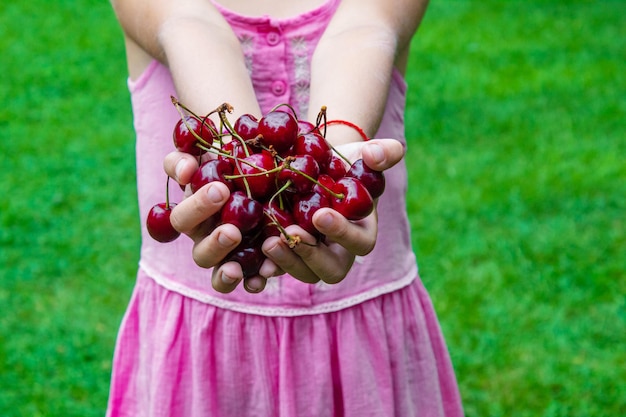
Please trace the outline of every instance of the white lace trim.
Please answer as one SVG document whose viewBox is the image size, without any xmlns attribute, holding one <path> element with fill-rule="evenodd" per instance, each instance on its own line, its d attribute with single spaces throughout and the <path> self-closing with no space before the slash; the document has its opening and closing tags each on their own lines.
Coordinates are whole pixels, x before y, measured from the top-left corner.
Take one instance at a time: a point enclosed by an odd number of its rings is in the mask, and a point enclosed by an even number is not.
<svg viewBox="0 0 626 417">
<path fill-rule="evenodd" d="M 283 316 L 288 317 L 326 313 L 338 311 L 361 303 L 381 295 L 395 291 L 408 285 L 417 278 L 417 268 L 409 274 L 402 278 L 377 287 L 363 293 L 358 294 L 336 301 L 332 301 L 309 307 L 289 307 L 273 306 L 251 305 L 235 301 L 231 301 L 213 296 L 205 292 L 199 291 L 160 275 L 147 266 L 140 262 L 139 267 L 145 272 L 148 277 L 164 288 L 195 300 L 221 308 L 244 313 L 266 316 Z"/>
</svg>

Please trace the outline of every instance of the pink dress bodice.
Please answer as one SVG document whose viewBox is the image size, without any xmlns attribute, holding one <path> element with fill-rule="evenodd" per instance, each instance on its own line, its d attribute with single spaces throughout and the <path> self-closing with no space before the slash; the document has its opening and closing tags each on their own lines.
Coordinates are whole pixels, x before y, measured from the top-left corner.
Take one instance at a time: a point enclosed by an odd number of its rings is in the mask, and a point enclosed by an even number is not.
<svg viewBox="0 0 626 417">
<path fill-rule="evenodd" d="M 265 290 L 258 294 L 247 293 L 241 285 L 231 294 L 220 294 L 211 288 L 211 270 L 198 267 L 192 259 L 192 241 L 185 236 L 166 244 L 155 242 L 145 230 L 146 215 L 151 206 L 164 200 L 166 177 L 162 167 L 164 156 L 173 150 L 172 131 L 179 115 L 169 99 L 176 95 L 170 73 L 166 67 L 154 61 L 138 79 L 129 81 L 136 133 L 137 175 L 142 234 L 140 269 L 165 288 L 216 306 L 237 311 L 263 315 L 294 316 L 339 310 L 405 286 L 417 277 L 417 265 L 412 249 L 406 208 L 407 174 L 404 160 L 386 172 L 386 190 L 378 203 L 379 229 L 376 247 L 369 255 L 357 258 L 347 277 L 338 284 L 306 284 L 286 275 L 269 279 Z M 261 109 L 264 113 L 279 103 L 289 103 L 301 114 L 306 114 L 308 105 L 311 57 L 316 45 L 338 5 L 339 0 L 330 0 L 321 7 L 296 17 L 278 20 L 267 17 L 244 17 L 220 7 L 221 11 L 233 28 L 240 41 Z M 401 75 L 394 72 L 385 113 L 380 128 L 375 137 L 396 139 L 405 145 L 404 116 L 406 85 Z M 180 201 L 184 197 L 178 187 L 170 187 L 171 201 Z"/>
</svg>

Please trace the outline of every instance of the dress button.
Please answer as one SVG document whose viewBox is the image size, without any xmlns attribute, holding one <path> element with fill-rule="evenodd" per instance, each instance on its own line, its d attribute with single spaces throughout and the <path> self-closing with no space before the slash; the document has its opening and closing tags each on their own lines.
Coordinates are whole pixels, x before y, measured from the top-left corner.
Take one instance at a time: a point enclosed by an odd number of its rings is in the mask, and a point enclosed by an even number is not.
<svg viewBox="0 0 626 417">
<path fill-rule="evenodd" d="M 273 46 L 277 45 L 280 41 L 280 35 L 276 32 L 271 32 L 267 34 L 266 39 L 268 45 Z"/>
<path fill-rule="evenodd" d="M 277 96 L 280 96 L 284 94 L 286 90 L 286 86 L 284 82 L 282 81 L 276 81 L 272 83 L 271 89 L 273 94 Z"/>
</svg>

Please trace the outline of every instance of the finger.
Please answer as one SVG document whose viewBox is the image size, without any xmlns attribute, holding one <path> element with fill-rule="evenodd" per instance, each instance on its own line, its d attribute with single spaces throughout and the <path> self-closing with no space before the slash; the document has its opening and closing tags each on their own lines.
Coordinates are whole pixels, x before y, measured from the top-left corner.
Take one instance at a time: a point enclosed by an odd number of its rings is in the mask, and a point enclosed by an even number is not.
<svg viewBox="0 0 626 417">
<path fill-rule="evenodd" d="M 279 276 L 285 274 L 285 271 L 276 264 L 272 259 L 266 258 L 261 265 L 260 269 L 258 274 L 263 277 L 268 278 Z"/>
<path fill-rule="evenodd" d="M 190 182 L 193 175 L 198 168 L 198 160 L 193 156 L 186 153 L 176 151 L 168 154 L 165 158 L 163 164 L 165 172 L 171 177 L 175 179 L 179 184 L 184 185 L 188 184 Z"/>
<path fill-rule="evenodd" d="M 390 168 L 399 162 L 403 157 L 405 153 L 405 149 L 401 142 L 394 139 L 372 139 L 364 144 L 361 150 L 363 160 L 366 165 L 375 170 L 379 171 L 383 171 Z"/>
<path fill-rule="evenodd" d="M 349 252 L 339 244 L 333 242 L 329 244 L 320 243 L 316 246 L 308 245 L 300 243 L 293 248 L 293 251 L 303 260 L 313 273 L 323 281 L 330 284 L 334 284 L 343 280 L 349 271 L 354 261 L 354 255 Z"/>
<path fill-rule="evenodd" d="M 227 186 L 219 182 L 211 182 L 203 187 L 194 194 L 180 202 L 172 211 L 170 219 L 173 227 L 182 233 L 190 234 L 203 222 L 218 212 L 227 200 L 230 194 Z"/>
<path fill-rule="evenodd" d="M 257 293 L 261 292 L 265 288 L 267 280 L 266 278 L 257 275 L 249 278 L 244 278 L 243 282 L 244 288 L 247 292 L 252 293 Z"/>
<path fill-rule="evenodd" d="M 212 285 L 215 290 L 222 293 L 228 293 L 232 292 L 243 278 L 243 275 L 241 267 L 237 262 L 228 262 L 213 270 L 212 279 Z"/>
<path fill-rule="evenodd" d="M 313 223 L 316 228 L 330 240 L 342 245 L 349 252 L 355 255 L 365 255 L 371 252 L 375 246 L 377 235 L 377 215 L 375 209 L 372 214 L 361 220 L 356 222 L 349 221 L 337 211 L 327 208 L 322 208 L 313 215 Z"/>
<path fill-rule="evenodd" d="M 241 233 L 237 227 L 231 224 L 224 224 L 219 226 L 211 233 L 197 240 L 193 247 L 192 254 L 194 261 L 198 266 L 205 268 L 210 268 L 220 263 L 231 251 L 235 249 L 242 239 Z"/>
<path fill-rule="evenodd" d="M 262 249 L 265 255 L 284 272 L 305 283 L 317 283 L 320 279 L 294 251 L 289 246 L 284 239 L 277 237 L 270 237 L 262 244 Z M 287 229 L 287 233 L 300 236 L 305 236 L 304 239 L 309 239 L 308 242 L 316 243 L 314 238 L 299 227 L 291 227 Z"/>
</svg>

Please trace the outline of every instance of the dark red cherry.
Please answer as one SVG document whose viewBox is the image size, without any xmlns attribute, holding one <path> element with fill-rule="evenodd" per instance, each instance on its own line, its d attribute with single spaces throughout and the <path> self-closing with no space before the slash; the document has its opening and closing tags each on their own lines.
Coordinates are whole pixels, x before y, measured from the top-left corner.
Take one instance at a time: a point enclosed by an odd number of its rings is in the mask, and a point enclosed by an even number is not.
<svg viewBox="0 0 626 417">
<path fill-rule="evenodd" d="M 171 211 L 176 204 L 159 203 L 153 206 L 149 211 L 146 222 L 146 226 L 149 233 L 152 238 L 162 243 L 170 242 L 176 239 L 180 236 L 180 232 L 174 229 L 170 221 Z"/>
<path fill-rule="evenodd" d="M 245 191 L 247 190 L 245 183 L 246 181 L 252 197 L 261 200 L 268 198 L 276 189 L 275 174 L 262 174 L 277 167 L 272 154 L 266 151 L 262 151 L 261 153 L 253 154 L 238 161 L 235 166 L 234 175 L 240 175 L 233 180 L 238 190 Z"/>
<path fill-rule="evenodd" d="M 298 120 L 298 130 L 299 134 L 307 134 L 313 132 L 319 133 L 319 131 L 315 126 L 314 124 L 308 121 L 304 120 Z"/>
<path fill-rule="evenodd" d="M 235 131 L 241 138 L 245 140 L 252 139 L 256 138 L 258 134 L 258 128 L 259 124 L 258 119 L 254 116 L 250 114 L 242 114 L 236 121 L 233 127 Z"/>
<path fill-rule="evenodd" d="M 291 212 L 286 208 L 281 208 L 276 201 L 272 201 L 270 205 L 269 201 L 264 206 L 264 217 L 262 221 L 263 229 L 263 236 L 266 238 L 272 236 L 279 236 L 281 232 L 278 226 L 279 224 L 283 229 L 290 225 L 295 224 L 295 221 Z"/>
<path fill-rule="evenodd" d="M 291 183 L 290 190 L 295 192 L 304 193 L 309 191 L 314 187 L 315 181 L 319 175 L 320 170 L 318 165 L 314 158 L 310 155 L 297 155 L 291 159 L 287 167 L 281 170 L 278 174 L 279 185 L 286 184 L 289 180 Z"/>
<path fill-rule="evenodd" d="M 183 152 L 196 156 L 201 155 L 206 151 L 197 146 L 200 142 L 189 129 L 192 129 L 198 136 L 204 140 L 204 146 L 208 146 L 212 145 L 214 138 L 215 126 L 211 119 L 206 118 L 202 120 L 192 116 L 186 116 L 183 118 L 179 119 L 175 126 L 173 133 L 173 138 L 174 144 L 177 150 Z"/>
<path fill-rule="evenodd" d="M 336 197 L 331 197 L 331 207 L 349 220 L 359 220 L 366 217 L 373 211 L 374 205 L 373 200 L 366 188 L 361 182 L 354 178 L 350 177 L 345 177 L 336 181 L 333 190 L 335 193 L 344 195 L 340 198 Z"/>
<path fill-rule="evenodd" d="M 276 110 L 268 113 L 261 118 L 258 129 L 261 136 L 261 142 L 268 147 L 273 147 L 275 151 L 281 154 L 289 150 L 293 144 L 298 134 L 298 123 L 295 117 L 290 113 L 284 111 Z"/>
<path fill-rule="evenodd" d="M 357 159 L 351 166 L 344 176 L 356 178 L 366 187 L 373 199 L 378 198 L 384 192 L 385 186 L 385 178 L 383 172 L 374 170 L 365 164 L 362 159 Z"/>
<path fill-rule="evenodd" d="M 325 172 L 327 169 L 333 155 L 332 151 L 328 143 L 324 137 L 317 133 L 307 133 L 298 135 L 294 143 L 292 150 L 292 154 L 297 155 L 310 155 L 315 159 L 319 166 L 321 172 Z"/>
<path fill-rule="evenodd" d="M 346 165 L 342 159 L 335 155 L 333 155 L 329 164 L 325 171 L 325 173 L 332 177 L 334 180 L 338 180 L 343 177 L 344 177 L 347 171 Z"/>
<path fill-rule="evenodd" d="M 311 191 L 325 195 L 329 198 L 333 195 L 331 193 L 335 184 L 335 180 L 327 174 L 320 174 L 317 179 L 317 185 L 316 183 Z"/>
<path fill-rule="evenodd" d="M 239 263 L 242 269 L 243 277 L 248 278 L 257 275 L 264 260 L 266 259 L 261 249 L 261 244 L 257 239 L 253 239 L 247 236 L 244 236 L 241 243 L 225 257 L 224 261 L 227 262 L 233 261 Z"/>
<path fill-rule="evenodd" d="M 245 146 L 240 140 L 234 139 L 229 142 L 224 144 L 221 149 L 222 153 L 218 154 L 218 159 L 228 161 L 233 167 L 237 166 L 235 160 L 244 158 L 249 155 L 254 153 L 253 149 L 249 145 L 245 144 Z"/>
<path fill-rule="evenodd" d="M 201 164 L 192 177 L 190 184 L 191 190 L 194 193 L 203 186 L 214 181 L 219 181 L 225 184 L 231 192 L 235 190 L 235 186 L 232 180 L 228 180 L 224 178 L 224 175 L 232 175 L 234 168 L 229 161 L 222 159 L 212 159 Z"/>
<path fill-rule="evenodd" d="M 325 207 L 329 207 L 331 203 L 329 198 L 325 195 L 318 193 L 313 192 L 306 194 L 296 194 L 294 198 L 292 212 L 295 223 L 312 235 L 320 238 L 322 235 L 315 227 L 312 220 L 314 213 L 320 209 Z"/>
<path fill-rule="evenodd" d="M 227 223 L 235 225 L 242 233 L 252 230 L 258 226 L 263 216 L 263 205 L 259 202 L 250 198 L 244 193 L 240 191 L 234 191 L 231 195 L 220 211 L 220 218 L 222 223 Z"/>
</svg>

